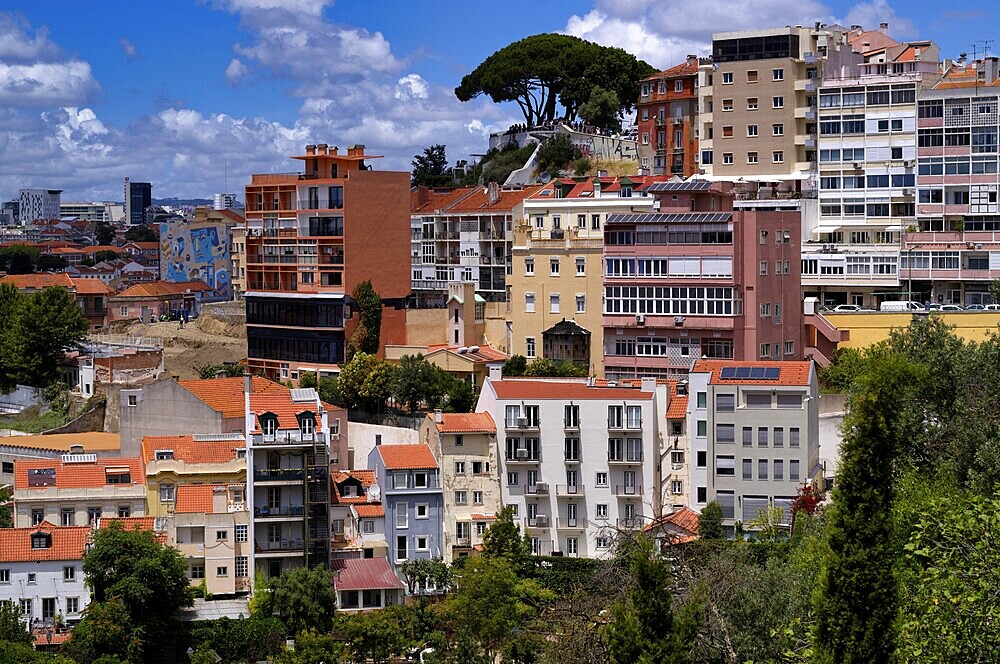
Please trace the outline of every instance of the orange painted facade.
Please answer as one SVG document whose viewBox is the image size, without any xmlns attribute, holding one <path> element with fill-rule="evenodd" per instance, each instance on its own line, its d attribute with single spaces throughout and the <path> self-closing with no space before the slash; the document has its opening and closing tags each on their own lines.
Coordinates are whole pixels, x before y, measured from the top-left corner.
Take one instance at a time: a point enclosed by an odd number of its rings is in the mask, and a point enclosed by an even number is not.
<svg viewBox="0 0 1000 664">
<path fill-rule="evenodd" d="M 684 63 L 648 77 L 641 82 L 640 97 L 637 104 L 638 146 L 640 165 L 654 175 L 666 174 L 687 177 L 697 172 L 698 139 L 697 135 L 698 97 L 696 84 L 699 59 L 690 55 Z"/>
</svg>

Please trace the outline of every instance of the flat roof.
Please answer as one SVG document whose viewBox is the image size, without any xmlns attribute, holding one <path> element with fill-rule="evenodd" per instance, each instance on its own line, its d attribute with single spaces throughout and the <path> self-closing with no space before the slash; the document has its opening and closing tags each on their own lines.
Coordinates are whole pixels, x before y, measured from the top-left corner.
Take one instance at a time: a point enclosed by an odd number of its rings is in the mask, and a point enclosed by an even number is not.
<svg viewBox="0 0 1000 664">
<path fill-rule="evenodd" d="M 120 434 L 104 432 L 88 432 L 84 433 L 70 433 L 39 435 L 16 435 L 0 438 L 0 445 L 68 451 L 72 445 L 82 445 L 87 452 L 120 450 L 121 445 Z"/>
</svg>

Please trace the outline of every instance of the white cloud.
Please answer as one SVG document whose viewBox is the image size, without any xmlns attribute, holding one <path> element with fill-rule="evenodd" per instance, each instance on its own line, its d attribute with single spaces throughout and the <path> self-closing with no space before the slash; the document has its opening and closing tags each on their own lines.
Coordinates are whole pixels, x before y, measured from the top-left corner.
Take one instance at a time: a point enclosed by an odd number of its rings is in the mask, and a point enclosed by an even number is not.
<svg viewBox="0 0 1000 664">
<path fill-rule="evenodd" d="M 426 99 L 428 95 L 428 84 L 419 74 L 411 73 L 404 76 L 398 80 L 394 95 L 397 100 L 404 101 L 415 99 Z"/>
<path fill-rule="evenodd" d="M 231 84 L 235 84 L 248 75 L 248 68 L 237 58 L 232 58 L 225 70 L 225 76 L 227 81 Z"/>
<path fill-rule="evenodd" d="M 123 53 L 127 59 L 133 59 L 139 55 L 138 48 L 130 41 L 123 36 L 119 38 L 119 43 Z"/>
<path fill-rule="evenodd" d="M 40 107 L 85 101 L 99 88 L 92 76 L 90 64 L 76 59 L 64 62 L 25 64 L 5 64 L 0 61 L 0 105 L 15 107 Z"/>
<path fill-rule="evenodd" d="M 7 13 L 0 13 L 0 62 L 15 62 L 30 63 L 42 61 L 51 61 L 61 56 L 61 49 L 48 39 L 48 31 L 44 27 L 33 30 L 23 16 Z"/>
<path fill-rule="evenodd" d="M 914 25 L 910 20 L 900 16 L 889 4 L 887 0 L 871 0 L 860 2 L 851 7 L 846 16 L 837 22 L 845 26 L 860 25 L 869 29 L 877 29 L 880 23 L 889 23 L 890 35 L 897 39 L 904 38 L 913 38 L 917 36 L 917 31 Z"/>
</svg>

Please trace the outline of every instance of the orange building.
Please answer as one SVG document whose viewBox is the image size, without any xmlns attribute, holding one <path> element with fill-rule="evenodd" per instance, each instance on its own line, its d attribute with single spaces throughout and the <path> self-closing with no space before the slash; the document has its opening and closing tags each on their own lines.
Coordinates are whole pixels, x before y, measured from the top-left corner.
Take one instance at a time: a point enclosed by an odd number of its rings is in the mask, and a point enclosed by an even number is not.
<svg viewBox="0 0 1000 664">
<path fill-rule="evenodd" d="M 358 321 L 350 294 L 358 283 L 369 279 L 383 301 L 380 345 L 405 343 L 405 313 L 402 306 L 410 291 L 410 174 L 403 172 L 375 172 L 365 161 L 379 157 L 365 154 L 363 145 L 350 146 L 344 155 L 335 147 L 307 144 L 304 155 L 291 157 L 303 161 L 303 172 L 276 174 L 253 174 L 251 183 L 245 187 L 246 215 L 246 295 L 249 369 L 275 379 L 297 379 L 300 371 L 337 372 L 344 359 L 346 342 Z"/>
<path fill-rule="evenodd" d="M 688 177 L 697 172 L 698 138 L 697 134 L 698 104 L 698 93 L 696 85 L 699 57 L 690 54 L 685 62 L 648 77 L 641 82 L 640 98 L 637 104 L 637 119 L 639 139 L 638 151 L 641 165 L 655 175 L 677 175 Z"/>
</svg>

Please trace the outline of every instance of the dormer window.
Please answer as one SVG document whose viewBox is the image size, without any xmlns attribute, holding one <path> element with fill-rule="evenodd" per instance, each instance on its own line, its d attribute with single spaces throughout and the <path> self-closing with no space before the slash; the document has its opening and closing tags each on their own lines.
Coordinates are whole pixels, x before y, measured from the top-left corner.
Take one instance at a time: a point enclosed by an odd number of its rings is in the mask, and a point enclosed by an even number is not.
<svg viewBox="0 0 1000 664">
<path fill-rule="evenodd" d="M 303 439 L 311 439 L 315 430 L 315 415 L 310 412 L 305 412 L 297 415 L 300 433 Z"/>
<path fill-rule="evenodd" d="M 155 454 L 155 458 L 157 461 L 172 460 L 174 459 L 174 454 L 173 450 L 156 450 Z"/>
<path fill-rule="evenodd" d="M 125 466 L 126 467 L 108 467 L 105 469 L 106 477 L 106 484 L 131 484 L 131 476 L 129 467 Z"/>
<path fill-rule="evenodd" d="M 31 539 L 32 549 L 47 549 L 51 547 L 51 535 L 43 532 L 38 532 L 33 534 Z"/>
<path fill-rule="evenodd" d="M 262 433 L 265 440 L 273 440 L 276 435 L 278 421 L 276 415 L 270 412 L 259 415 L 259 422 Z"/>
</svg>

